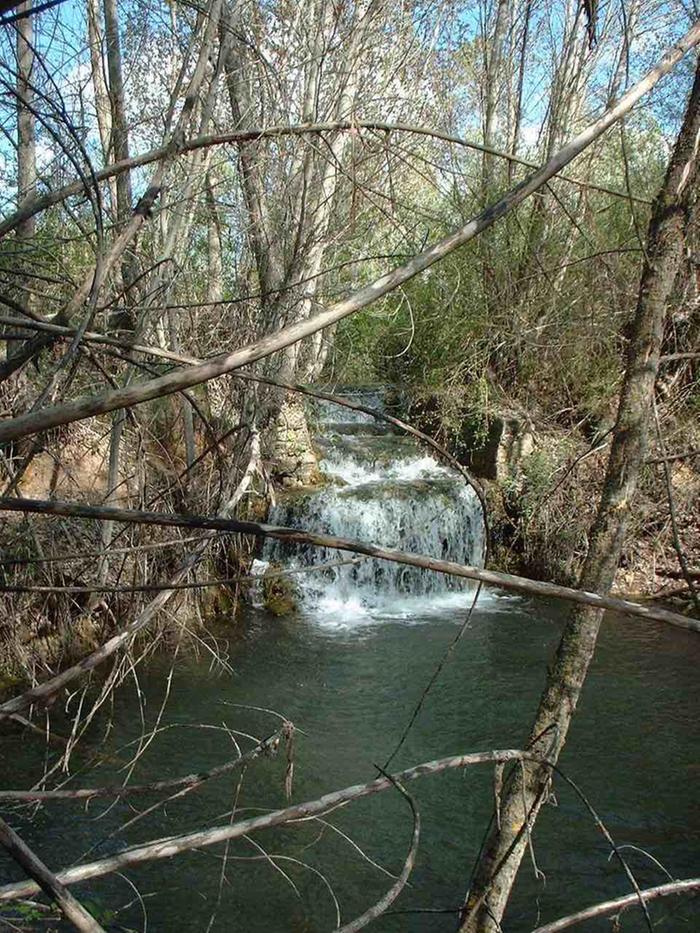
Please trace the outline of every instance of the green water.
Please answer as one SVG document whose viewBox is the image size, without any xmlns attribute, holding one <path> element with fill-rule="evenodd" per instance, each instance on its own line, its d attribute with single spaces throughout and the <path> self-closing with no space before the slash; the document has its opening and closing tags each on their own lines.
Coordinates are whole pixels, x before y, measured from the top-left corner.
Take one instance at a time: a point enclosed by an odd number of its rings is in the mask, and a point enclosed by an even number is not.
<svg viewBox="0 0 700 933">
<path fill-rule="evenodd" d="M 209 657 L 159 656 L 139 669 L 140 702 L 135 682 L 123 688 L 112 710 L 105 712 L 86 745 L 94 750 L 103 743 L 115 756 L 108 765 L 74 778 L 75 787 L 124 779 L 118 763 L 130 757 L 124 746 L 156 721 L 171 667 L 173 675 L 163 726 L 135 768 L 131 781 L 143 782 L 213 766 L 235 755 L 230 729 L 263 737 L 277 728 L 274 716 L 231 706 L 244 703 L 280 711 L 306 733 L 297 738 L 293 800 L 300 801 L 375 776 L 374 762 L 384 763 L 443 648 L 453 638 L 458 612 L 454 609 L 344 628 L 314 617 L 280 620 L 252 611 L 227 651 L 233 674 L 212 667 Z M 609 616 L 561 765 L 597 809 L 617 843 L 642 847 L 678 879 L 700 874 L 700 824 L 698 742 L 700 735 L 700 640 L 694 634 Z M 291 829 L 260 832 L 254 840 L 276 859 L 276 868 L 244 839 L 231 847 L 218 909 L 222 846 L 134 868 L 126 880 L 113 876 L 75 887 L 79 896 L 121 912 L 110 929 L 205 931 L 213 914 L 213 930 L 268 931 L 329 931 L 337 924 L 330 884 L 346 922 L 367 908 L 392 883 L 332 830 L 310 822 Z M 526 734 L 564 614 L 558 605 L 493 595 L 484 603 L 435 689 L 395 764 L 396 768 L 441 756 L 498 747 L 518 747 Z M 421 809 L 423 827 L 420 853 L 410 887 L 374 929 L 392 931 L 454 930 L 454 914 L 405 911 L 458 907 L 490 813 L 491 772 L 485 767 L 420 780 L 410 785 Z M 628 892 L 629 885 L 584 808 L 568 788 L 557 787 L 558 806 L 544 809 L 534 836 L 535 857 L 547 881 L 536 880 L 530 859 L 525 860 L 503 930 L 523 931 L 597 901 Z M 67 864 L 114 832 L 89 858 L 101 856 L 141 841 L 227 822 L 237 784 L 231 777 L 215 781 L 124 831 L 121 824 L 156 798 L 108 804 L 54 803 L 37 812 L 6 808 L 4 814 L 53 868 Z M 385 793 L 335 812 L 328 818 L 376 861 L 398 872 L 411 835 L 410 812 L 398 795 Z M 43 773 L 45 750 L 33 737 L 5 734 L 0 740 L 4 787 L 27 787 Z M 238 808 L 284 807 L 284 759 L 264 759 L 249 767 L 238 800 Z M 651 908 L 660 930 L 700 930 L 699 902 L 680 900 Z M 630 849 L 627 857 L 642 887 L 662 883 L 667 877 L 648 858 Z M 22 876 L 6 857 L 0 855 L 0 874 L 5 882 Z M 623 917 L 622 930 L 644 930 L 636 910 Z M 609 931 L 609 921 L 578 928 Z M 242 749 L 252 743 L 238 735 Z"/>
</svg>

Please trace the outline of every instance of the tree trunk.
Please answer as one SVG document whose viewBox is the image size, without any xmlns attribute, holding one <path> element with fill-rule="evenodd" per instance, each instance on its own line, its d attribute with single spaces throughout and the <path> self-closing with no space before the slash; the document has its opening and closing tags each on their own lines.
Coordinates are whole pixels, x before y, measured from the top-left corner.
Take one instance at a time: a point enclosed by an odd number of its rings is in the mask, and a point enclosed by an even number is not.
<svg viewBox="0 0 700 933">
<path fill-rule="evenodd" d="M 33 80 L 32 72 L 34 63 L 33 40 L 33 16 L 27 16 L 16 23 L 17 85 L 17 205 L 19 210 L 37 195 L 35 117 L 31 109 L 34 103 Z M 27 218 L 16 227 L 16 246 L 18 255 L 16 261 L 15 298 L 29 309 L 32 304 L 32 280 L 26 277 L 28 254 L 35 232 L 35 218 Z M 19 345 L 7 342 L 7 358 L 16 355 Z M 28 0 L 17 7 L 19 12 L 29 11 L 32 7 L 32 0 Z"/>
<path fill-rule="evenodd" d="M 110 100 L 105 76 L 103 56 L 103 31 L 98 0 L 88 0 L 87 7 L 88 38 L 91 66 L 91 73 L 95 99 L 95 113 L 105 166 L 115 161 L 112 155 L 112 117 Z M 117 201 L 117 183 L 115 177 L 109 179 L 110 202 L 113 215 L 116 219 Z"/>
<path fill-rule="evenodd" d="M 220 302 L 223 297 L 223 269 L 222 246 L 222 225 L 217 202 L 215 189 L 217 179 L 214 168 L 210 168 L 206 176 L 205 191 L 207 210 L 208 273 L 206 301 L 210 303 Z"/>
<path fill-rule="evenodd" d="M 121 50 L 116 5 L 115 0 L 104 0 L 105 31 L 108 74 L 109 78 L 109 96 L 112 118 L 112 147 L 115 160 L 120 161 L 129 158 L 129 149 L 121 58 Z M 123 223 L 130 214 L 132 197 L 130 174 L 127 170 L 117 176 L 117 223 Z"/>
<path fill-rule="evenodd" d="M 17 111 L 18 141 L 17 157 L 18 161 L 18 208 L 22 207 L 25 201 L 32 200 L 36 195 L 36 151 L 35 118 L 31 110 L 34 98 L 32 73 L 34 60 L 33 43 L 33 19 L 31 15 L 17 21 L 17 62 L 18 66 L 17 85 L 18 98 Z M 33 237 L 35 230 L 35 218 L 29 218 L 18 224 L 16 233 L 18 240 L 25 241 Z M 17 7 L 19 12 L 29 11 L 32 7 L 32 0 L 28 0 Z"/>
<path fill-rule="evenodd" d="M 484 35 L 484 88 L 483 137 L 484 145 L 491 148 L 495 146 L 499 107 L 501 99 L 503 83 L 502 66 L 505 39 L 511 4 L 508 0 L 498 0 L 495 13 L 492 39 L 488 42 L 488 37 Z M 482 163 L 482 191 L 484 203 L 488 201 L 493 183 L 494 156 L 484 152 Z"/>
<path fill-rule="evenodd" d="M 682 262 L 685 241 L 698 174 L 697 151 L 700 135 L 700 66 L 696 75 L 683 124 L 661 190 L 654 203 L 624 381 L 603 490 L 580 582 L 580 589 L 606 594 L 611 588 L 621 554 L 639 473 L 647 452 L 649 425 L 668 301 Z M 473 878 L 462 917 L 461 933 L 480 933 L 498 930 L 538 810 L 547 797 L 551 771 L 527 764 L 513 772 L 501 807 L 500 818 L 489 834 Z M 574 610 L 566 627 L 546 683 L 530 738 L 529 749 L 555 763 L 563 746 L 595 648 L 602 611 L 582 606 Z"/>
<path fill-rule="evenodd" d="M 129 141 L 124 92 L 121 51 L 117 13 L 116 0 L 104 0 L 104 10 L 107 68 L 109 83 L 108 93 L 111 110 L 111 148 L 116 161 L 129 159 Z M 121 231 L 131 215 L 132 201 L 131 174 L 128 170 L 116 176 L 116 211 L 117 231 Z M 129 291 L 130 284 L 137 278 L 137 268 L 131 251 L 128 247 L 123 254 L 121 265 L 121 273 L 125 304 L 134 303 Z M 127 329 L 133 329 L 132 315 L 126 312 L 122 320 L 117 322 Z"/>
</svg>

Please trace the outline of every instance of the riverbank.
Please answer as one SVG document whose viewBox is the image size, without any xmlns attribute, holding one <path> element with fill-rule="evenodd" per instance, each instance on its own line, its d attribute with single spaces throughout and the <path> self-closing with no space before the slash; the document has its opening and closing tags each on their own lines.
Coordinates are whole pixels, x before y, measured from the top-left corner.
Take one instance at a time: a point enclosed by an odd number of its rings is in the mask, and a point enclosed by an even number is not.
<svg viewBox="0 0 700 933">
<path fill-rule="evenodd" d="M 398 403 L 404 416 L 438 439 L 469 469 L 484 488 L 489 506 L 492 539 L 491 568 L 575 587 L 587 549 L 587 534 L 596 513 L 609 452 L 611 421 L 580 418 L 577 423 L 561 425 L 535 408 L 527 411 L 505 400 L 484 410 L 465 410 L 437 393 L 428 392 Z M 674 542 L 677 530 L 689 568 L 700 568 L 700 461 L 698 457 L 664 459 L 666 449 L 692 450 L 700 447 L 700 424 L 679 421 L 669 432 L 670 439 L 662 450 L 653 445 L 641 477 L 633 518 L 615 581 L 614 593 L 621 597 L 667 600 L 680 608 L 689 605 L 689 593 L 682 576 Z M 674 512 L 676 531 L 672 520 L 670 501 Z"/>
</svg>

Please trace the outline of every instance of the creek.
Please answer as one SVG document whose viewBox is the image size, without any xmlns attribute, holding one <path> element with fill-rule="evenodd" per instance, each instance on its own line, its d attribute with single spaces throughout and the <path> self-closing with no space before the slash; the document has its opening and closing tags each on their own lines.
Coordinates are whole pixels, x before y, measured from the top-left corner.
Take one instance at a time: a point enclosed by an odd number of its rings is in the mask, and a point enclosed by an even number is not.
<svg viewBox="0 0 700 933">
<path fill-rule="evenodd" d="M 470 584 L 368 561 L 299 574 L 298 611 L 283 618 L 251 606 L 236 630 L 216 628 L 228 668 L 207 654 L 159 654 L 147 661 L 92 730 L 73 763 L 77 769 L 86 753 L 103 747 L 110 757 L 75 777 L 74 786 L 162 779 L 213 767 L 252 745 L 247 735 L 268 736 L 284 714 L 297 725 L 293 799 L 299 802 L 372 777 L 394 747 L 421 693 L 474 596 Z M 641 887 L 664 883 L 662 865 L 674 878 L 697 876 L 700 859 L 700 806 L 697 795 L 700 692 L 700 640 L 692 633 L 608 614 L 561 765 L 592 803 L 619 845 L 635 846 L 625 851 Z M 105 909 L 123 908 L 111 929 L 143 929 L 146 910 L 149 931 L 204 930 L 240 931 L 331 931 L 336 925 L 336 896 L 345 922 L 362 913 L 392 882 L 356 848 L 390 871 L 399 872 L 411 836 L 411 814 L 399 794 L 383 793 L 334 812 L 326 822 L 268 831 L 231 845 L 225 867 L 222 846 L 143 865 L 127 873 L 132 886 L 117 875 L 80 885 L 75 893 Z M 467 562 L 481 560 L 483 541 L 478 503 L 460 478 L 406 439 L 321 405 L 314 414 L 326 485 L 314 493 L 293 493 L 278 505 L 273 519 Z M 480 598 L 468 629 L 426 703 L 392 769 L 460 752 L 519 746 L 526 735 L 566 613 L 565 605 L 487 590 Z M 124 831 L 123 824 L 156 798 L 93 802 L 87 808 L 65 801 L 38 809 L 4 808 L 4 814 L 51 867 L 69 864 L 92 848 L 91 860 L 138 842 L 227 822 L 233 805 L 242 817 L 284 805 L 285 756 L 253 762 L 239 790 L 236 779 L 218 779 L 160 809 Z M 410 885 L 373 930 L 454 931 L 455 917 L 492 808 L 492 771 L 483 766 L 415 781 L 410 787 L 422 814 L 421 847 Z M 540 880 L 526 857 L 503 929 L 516 933 L 630 889 L 629 884 L 577 795 L 559 781 L 555 805 L 544 808 L 532 839 Z M 46 758 L 41 743 L 25 735 L 7 733 L 0 738 L 4 787 L 28 787 L 40 777 Z M 676 900 L 652 907 L 652 916 L 668 931 L 700 929 L 698 901 Z M 339 558 L 335 552 L 288 551 L 274 544 L 262 558 L 300 570 Z M 22 876 L 8 858 L 0 854 L 0 876 L 4 882 Z M 144 733 L 153 738 L 131 772 L 126 768 Z M 645 930 L 636 910 L 624 916 L 622 930 Z M 610 930 L 609 921 L 580 926 L 580 930 Z"/>
<path fill-rule="evenodd" d="M 430 457 L 414 438 L 397 433 L 390 425 L 367 414 L 318 400 L 310 408 L 310 421 L 315 430 L 315 445 L 320 454 L 319 466 L 325 485 L 288 496 L 271 511 L 272 524 L 319 529 L 332 535 L 382 544 L 465 564 L 482 564 L 484 547 L 483 520 L 478 499 L 461 475 Z M 379 560 L 359 559 L 355 562 L 295 576 L 301 610 L 328 627 L 356 627 L 385 617 L 405 618 L 465 605 L 464 593 L 472 589 L 471 582 Z M 320 564 L 338 563 L 338 552 L 271 541 L 265 547 L 261 573 L 269 561 L 301 572 Z M 346 393 L 346 397 L 368 409 L 384 413 L 384 390 L 368 389 Z"/>
</svg>

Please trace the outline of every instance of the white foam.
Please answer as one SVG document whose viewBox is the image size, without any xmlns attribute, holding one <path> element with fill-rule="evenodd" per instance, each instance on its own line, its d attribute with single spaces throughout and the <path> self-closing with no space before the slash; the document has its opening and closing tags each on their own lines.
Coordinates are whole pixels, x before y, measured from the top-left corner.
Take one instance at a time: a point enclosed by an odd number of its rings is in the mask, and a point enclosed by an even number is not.
<svg viewBox="0 0 700 933">
<path fill-rule="evenodd" d="M 368 465 L 352 455 L 341 459 L 329 455 L 318 464 L 321 470 L 329 479 L 338 480 L 349 485 L 364 485 L 392 480 L 409 482 L 450 477 L 454 475 L 430 456 L 424 456 L 391 460 L 381 465 Z"/>
<path fill-rule="evenodd" d="M 275 524 L 308 528 L 347 539 L 354 539 L 465 564 L 480 565 L 483 557 L 483 522 L 477 497 L 458 473 L 443 465 L 411 441 L 388 432 L 375 443 L 377 435 L 355 434 L 352 439 L 324 437 L 325 457 L 318 466 L 330 482 L 317 491 L 279 503 L 269 518 Z M 294 576 L 301 597 L 301 611 L 323 627 L 347 629 L 386 620 L 418 621 L 450 609 L 466 611 L 474 584 L 469 580 L 433 573 L 411 566 L 365 558 L 359 562 Z M 267 542 L 265 557 L 297 570 L 339 560 L 339 553 L 331 549 L 303 548 L 281 542 Z M 326 408 L 324 421 L 333 416 Z"/>
</svg>

